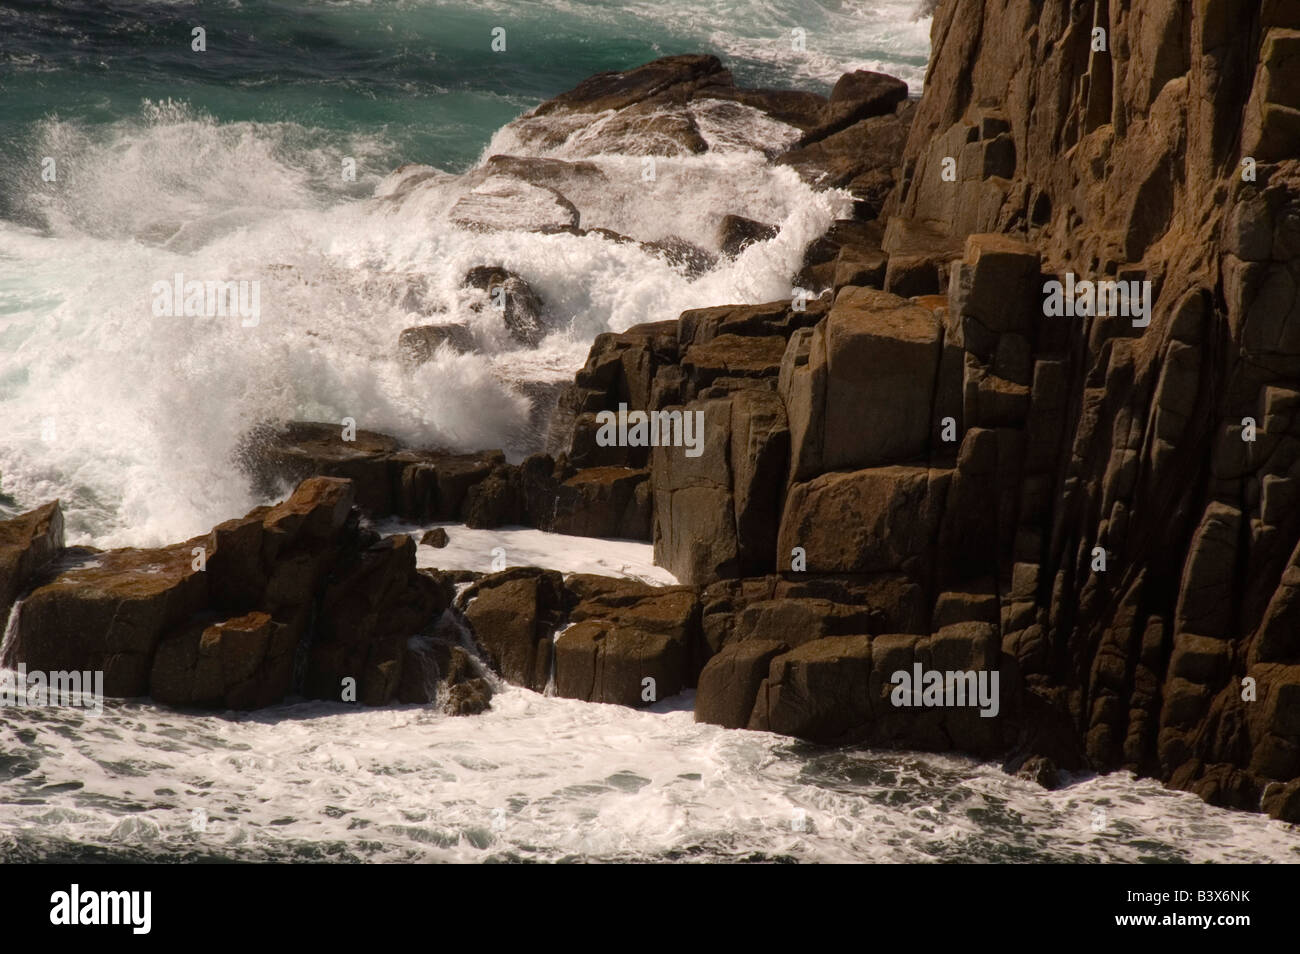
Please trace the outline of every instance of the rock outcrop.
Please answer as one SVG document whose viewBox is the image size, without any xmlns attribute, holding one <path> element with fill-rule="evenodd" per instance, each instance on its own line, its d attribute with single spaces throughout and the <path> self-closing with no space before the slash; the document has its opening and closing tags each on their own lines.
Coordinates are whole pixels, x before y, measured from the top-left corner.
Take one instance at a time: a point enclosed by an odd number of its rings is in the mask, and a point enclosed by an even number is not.
<svg viewBox="0 0 1300 954">
<path fill-rule="evenodd" d="M 492 690 L 479 671 L 458 658 L 458 634 L 437 627 L 455 592 L 450 580 L 415 568 L 415 543 L 403 534 L 383 539 L 359 526 L 352 480 L 314 476 L 302 482 L 286 500 L 218 525 L 207 535 L 157 550 L 63 551 L 57 504 L 0 524 L 0 540 L 27 540 L 24 567 L 44 556 L 45 570 L 13 583 L 25 590 L 1 664 L 43 671 L 98 670 L 104 673 L 104 693 L 116 697 L 148 696 L 170 705 L 247 710 L 270 705 L 294 694 L 377 705 L 391 701 L 433 702 L 443 690 L 455 694 L 455 712 L 469 712 L 486 704 Z"/>
</svg>

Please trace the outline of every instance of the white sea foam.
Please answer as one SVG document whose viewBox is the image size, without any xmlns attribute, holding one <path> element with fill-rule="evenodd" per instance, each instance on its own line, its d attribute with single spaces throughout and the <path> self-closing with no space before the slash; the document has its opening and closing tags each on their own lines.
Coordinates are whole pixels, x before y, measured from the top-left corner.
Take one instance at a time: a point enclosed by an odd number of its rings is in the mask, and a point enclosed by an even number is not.
<svg viewBox="0 0 1300 954">
<path fill-rule="evenodd" d="M 493 570 L 494 551 L 500 549 L 506 567 L 535 566 L 557 570 L 563 573 L 585 573 L 629 578 L 656 585 L 672 585 L 678 582 L 670 572 L 654 565 L 652 544 L 633 540 L 601 539 L 546 533 L 534 529 L 509 527 L 489 530 L 467 528 L 462 524 L 445 522 L 419 527 L 388 521 L 376 526 L 382 533 L 408 532 L 419 542 L 425 531 L 434 527 L 446 528 L 449 543 L 441 549 L 423 545 L 417 549 L 417 566 L 449 570 L 469 570 L 486 573 Z"/>
<path fill-rule="evenodd" d="M 309 702 L 245 715 L 185 715 L 136 704 L 109 707 L 97 721 L 55 708 L 17 722 L 0 710 L 0 745 L 11 766 L 0 779 L 0 859 L 9 860 L 99 849 L 118 857 L 188 857 L 474 861 L 526 858 L 729 860 L 784 857 L 807 861 L 1214 861 L 1247 863 L 1300 860 L 1300 832 L 1261 816 L 1229 812 L 1123 774 L 1086 779 L 1053 793 L 966 758 L 902 753 L 819 750 L 773 735 L 694 724 L 689 693 L 643 711 L 542 696 L 503 686 L 484 715 L 452 718 L 425 707 L 366 708 Z M 1098 807 L 1105 811 L 1105 829 L 1093 831 Z"/>
</svg>

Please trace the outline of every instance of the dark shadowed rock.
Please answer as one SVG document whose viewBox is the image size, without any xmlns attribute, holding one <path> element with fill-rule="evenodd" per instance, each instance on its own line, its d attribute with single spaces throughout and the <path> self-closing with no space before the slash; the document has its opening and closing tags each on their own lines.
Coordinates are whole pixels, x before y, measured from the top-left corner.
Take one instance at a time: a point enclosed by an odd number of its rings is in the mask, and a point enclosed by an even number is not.
<svg viewBox="0 0 1300 954">
<path fill-rule="evenodd" d="M 570 625 L 561 632 L 555 642 L 555 689 L 560 696 L 639 707 L 664 699 L 694 685 L 698 671 L 699 627 L 698 604 L 694 591 L 686 587 L 653 587 L 634 581 L 575 575 L 565 581 L 570 600 L 578 599 L 568 617 Z"/>
<path fill-rule="evenodd" d="M 661 58 L 631 70 L 602 72 L 586 79 L 573 89 L 544 102 L 531 115 L 540 116 L 559 111 L 576 111 L 596 113 L 608 110 L 619 110 L 675 89 L 690 90 L 705 82 L 730 81 L 718 58 L 710 55 L 681 55 Z"/>
<path fill-rule="evenodd" d="M 549 681 L 552 664 L 552 637 L 562 618 L 564 601 L 561 575 L 557 572 L 524 566 L 492 574 L 471 585 L 457 600 L 476 640 L 494 669 L 510 682 L 541 692 Z"/>
<path fill-rule="evenodd" d="M 846 187 L 852 182 L 870 174 L 882 174 L 888 176 L 891 183 L 906 139 L 913 110 L 909 104 L 904 104 L 897 112 L 864 119 L 829 135 L 805 142 L 779 156 L 778 163 L 791 166 L 809 183 L 820 188 Z"/>
<path fill-rule="evenodd" d="M 730 728 L 744 728 L 748 726 L 758 691 L 767 677 L 771 660 L 790 649 L 785 643 L 769 639 L 752 639 L 730 645 L 712 657 L 700 673 L 695 710 L 695 721 L 714 724 Z"/>
<path fill-rule="evenodd" d="M 35 573 L 57 556 L 63 548 L 64 523 L 59 501 L 54 501 L 27 513 L 0 522 L 0 618 L 7 618 L 14 601 L 28 585 Z"/>
<path fill-rule="evenodd" d="M 447 532 L 444 528 L 438 527 L 425 532 L 419 541 L 420 545 L 428 546 L 436 548 L 443 548 L 447 546 L 449 542 L 449 538 Z"/>
<path fill-rule="evenodd" d="M 823 139 L 865 119 L 894 113 L 899 104 L 907 98 L 907 85 L 894 77 L 879 73 L 861 70 L 842 75 L 833 88 L 822 114 L 822 121 L 806 133 L 801 143 L 803 145 Z"/>
<path fill-rule="evenodd" d="M 492 266 L 478 266 L 469 270 L 465 277 L 465 285 L 488 292 L 488 306 L 499 312 L 512 337 L 524 344 L 535 346 L 546 333 L 542 318 L 542 302 L 526 281 L 516 274 L 503 268 Z"/>
<path fill-rule="evenodd" d="M 724 216 L 720 225 L 720 246 L 723 254 L 734 257 L 738 255 L 751 245 L 775 238 L 779 231 L 777 227 L 759 222 L 742 216 L 729 214 Z"/>
<path fill-rule="evenodd" d="M 158 646 L 149 678 L 150 695 L 157 701 L 166 704 L 229 709 L 254 709 L 282 701 L 292 688 L 293 654 L 297 641 L 291 627 L 273 620 L 266 612 L 252 612 L 239 617 L 209 624 L 194 622 L 176 635 L 166 639 Z"/>
<path fill-rule="evenodd" d="M 870 699 L 871 641 L 868 636 L 843 636 L 816 640 L 772 659 L 768 673 L 756 693 L 756 701 L 747 726 L 751 729 L 776 732 L 822 743 L 846 742 L 863 738 L 870 731 L 871 715 Z"/>
</svg>

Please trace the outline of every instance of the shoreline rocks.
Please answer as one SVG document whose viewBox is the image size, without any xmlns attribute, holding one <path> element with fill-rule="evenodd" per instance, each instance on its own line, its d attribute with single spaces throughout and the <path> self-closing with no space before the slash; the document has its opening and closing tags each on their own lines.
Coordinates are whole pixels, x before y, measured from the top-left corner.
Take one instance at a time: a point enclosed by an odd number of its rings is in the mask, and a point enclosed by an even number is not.
<svg viewBox="0 0 1300 954">
<path fill-rule="evenodd" d="M 510 465 L 499 451 L 459 456 L 362 431 L 343 443 L 335 426 L 300 421 L 255 433 L 244 463 L 265 487 L 305 479 L 289 501 L 213 530 L 208 576 L 187 569 L 191 541 L 155 551 L 112 551 L 37 586 L 24 601 L 9 658 L 102 662 L 119 688 L 193 701 L 256 702 L 282 691 L 289 653 L 303 653 L 316 692 L 355 672 L 362 701 L 416 698 L 431 671 L 463 673 L 457 705 L 473 708 L 482 693 L 466 657 L 418 650 L 435 613 L 457 612 L 488 665 L 510 682 L 568 697 L 640 707 L 695 686 L 697 721 L 780 732 L 813 741 L 970 752 L 1051 786 L 1061 770 L 1133 770 L 1221 804 L 1300 821 L 1300 642 L 1296 638 L 1300 552 L 1300 344 L 1297 306 L 1300 157 L 1285 79 L 1293 37 L 1276 2 L 1226 20 L 1204 4 L 1129 16 L 1092 0 L 1014 0 L 995 18 L 979 0 L 945 0 L 935 7 L 933 62 L 919 103 L 891 79 L 852 73 L 828 97 L 737 89 L 715 57 L 675 57 L 590 79 L 519 120 L 520 137 L 545 148 L 614 110 L 610 136 L 649 155 L 696 153 L 703 138 L 690 110 L 707 101 L 760 110 L 800 130 L 775 158 L 818 187 L 850 187 L 856 212 L 808 247 L 797 282 L 807 300 L 718 306 L 600 336 L 552 414 L 547 453 Z M 644 538 L 683 585 L 666 588 L 529 567 L 485 575 L 452 600 L 450 576 L 415 572 L 412 540 L 370 538 L 356 523 L 352 502 L 370 514 Z M 1044 283 L 1073 273 L 1153 283 L 1149 325 L 1122 316 L 1045 317 Z M 997 715 L 966 706 L 896 706 L 893 674 L 915 668 L 998 676 Z M 675 446 L 604 446 L 596 415 L 619 410 L 702 414 L 701 454 Z M 57 551 L 57 508 L 0 532 L 0 594 L 22 592 Z M 1092 23 L 1127 53 L 1123 71 L 1088 43 Z M 537 166 L 519 170 L 544 192 L 575 169 Z M 733 255 L 763 224 L 731 222 Z M 328 608 L 305 645 L 308 595 Z M 546 228 L 577 229 L 548 197 Z"/>
</svg>

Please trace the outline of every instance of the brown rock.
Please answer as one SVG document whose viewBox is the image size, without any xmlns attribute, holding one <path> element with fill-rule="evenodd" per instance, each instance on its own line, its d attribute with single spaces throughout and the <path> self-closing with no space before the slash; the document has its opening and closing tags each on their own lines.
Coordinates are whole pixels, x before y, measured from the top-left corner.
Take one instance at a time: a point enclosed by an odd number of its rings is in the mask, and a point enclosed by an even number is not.
<svg viewBox="0 0 1300 954">
<path fill-rule="evenodd" d="M 7 618 L 15 600 L 27 586 L 36 572 L 53 560 L 62 551 L 64 524 L 60 504 L 57 500 L 19 516 L 0 522 L 0 617 Z"/>
<path fill-rule="evenodd" d="M 709 400 L 686 405 L 682 413 L 703 413 L 704 428 L 699 437 L 701 454 L 697 457 L 686 456 L 687 447 L 657 447 L 653 450 L 651 472 L 654 519 L 655 561 L 685 583 L 703 582 L 737 573 L 739 551 L 736 537 L 732 471 L 728 462 L 731 439 L 731 400 Z"/>
<path fill-rule="evenodd" d="M 728 728 L 745 728 L 748 724 L 759 688 L 767 676 L 772 659 L 790 648 L 784 643 L 773 640 L 754 639 L 731 644 L 711 658 L 700 674 L 694 714 L 696 722 L 715 724 Z"/>
<path fill-rule="evenodd" d="M 149 693 L 155 700 L 166 704 L 233 709 L 253 709 L 280 702 L 290 691 L 297 638 L 289 627 L 276 622 L 265 612 L 252 612 L 240 617 L 209 624 L 197 622 L 161 642 L 154 657 L 149 680 Z"/>
<path fill-rule="evenodd" d="M 561 484 L 556 492 L 550 529 L 554 532 L 581 536 L 648 540 L 652 539 L 649 471 L 619 467 L 596 467 L 580 470 Z"/>
<path fill-rule="evenodd" d="M 859 471 L 829 473 L 805 483 L 795 483 L 790 488 L 779 533 L 778 552 L 787 554 L 796 546 L 806 551 L 808 572 L 824 573 L 874 573 L 901 570 L 914 574 L 927 572 L 952 471 L 893 466 Z"/>
<path fill-rule="evenodd" d="M 496 309 L 513 338 L 522 343 L 535 347 L 546 333 L 542 316 L 543 305 L 540 298 L 522 277 L 504 268 L 492 266 L 477 266 L 466 273 L 465 286 L 487 291 L 490 307 Z"/>
<path fill-rule="evenodd" d="M 447 546 L 449 542 L 449 537 L 445 528 L 437 527 L 425 532 L 418 543 L 423 546 L 428 546 L 436 548 L 443 548 Z"/>
<path fill-rule="evenodd" d="M 843 636 L 815 640 L 773 659 L 767 677 L 760 686 L 748 727 L 755 730 L 776 732 L 819 743 L 842 743 L 864 738 L 871 729 L 869 694 L 871 667 L 871 639 L 866 636 Z"/>
<path fill-rule="evenodd" d="M 406 366 L 414 367 L 429 361 L 436 352 L 439 346 L 445 343 L 454 351 L 462 353 L 474 350 L 474 343 L 472 333 L 466 325 L 458 323 L 422 325 L 405 329 L 399 334 L 398 345 L 399 355 Z"/>
<path fill-rule="evenodd" d="M 492 574 L 473 584 L 457 599 L 477 641 L 494 669 L 510 682 L 541 692 L 549 681 L 552 663 L 552 636 L 562 617 L 563 595 L 561 576 L 557 572 L 522 566 Z"/>
</svg>

